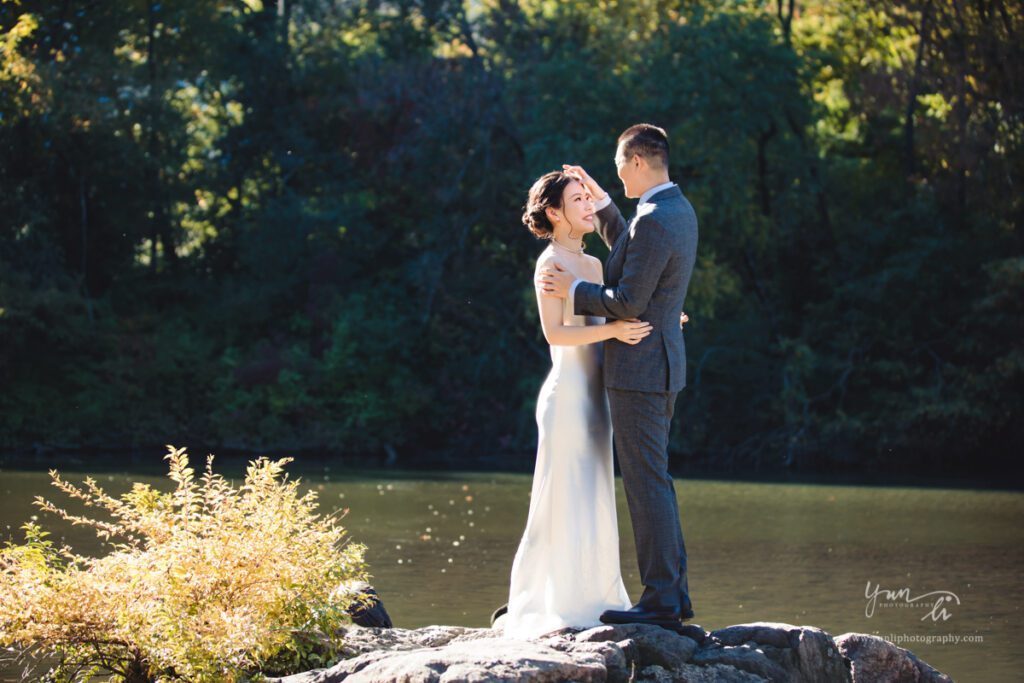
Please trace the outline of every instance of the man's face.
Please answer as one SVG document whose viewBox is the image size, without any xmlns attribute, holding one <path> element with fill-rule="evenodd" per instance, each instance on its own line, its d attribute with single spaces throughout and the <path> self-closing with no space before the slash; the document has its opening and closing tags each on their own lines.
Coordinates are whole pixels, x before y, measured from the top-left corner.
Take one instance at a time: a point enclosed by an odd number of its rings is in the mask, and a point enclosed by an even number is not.
<svg viewBox="0 0 1024 683">
<path fill-rule="evenodd" d="M 634 198 L 638 196 L 634 191 L 636 184 L 637 165 L 634 158 L 626 158 L 624 151 L 624 143 L 619 143 L 615 157 L 615 162 L 618 176 L 623 183 L 624 193 L 627 198 Z"/>
</svg>

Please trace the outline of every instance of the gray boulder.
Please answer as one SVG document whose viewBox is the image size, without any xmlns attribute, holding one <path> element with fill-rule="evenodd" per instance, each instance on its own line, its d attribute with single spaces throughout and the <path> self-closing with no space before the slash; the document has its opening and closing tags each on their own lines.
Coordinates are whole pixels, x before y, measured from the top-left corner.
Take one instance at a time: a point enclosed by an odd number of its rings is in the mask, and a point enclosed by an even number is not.
<svg viewBox="0 0 1024 683">
<path fill-rule="evenodd" d="M 608 679 L 606 659 L 600 652 L 583 652 L 564 653 L 538 642 L 491 638 L 412 650 L 368 652 L 343 661 L 331 668 L 275 679 L 280 683 L 334 683 L 340 681 L 351 683 L 380 683 L 398 681 L 409 683 L 441 683 L 451 681 L 484 682 L 520 681 L 553 682 L 559 681 L 602 682 Z"/>
<path fill-rule="evenodd" d="M 809 626 L 797 626 L 776 622 L 755 622 L 731 626 L 711 632 L 709 640 L 694 658 L 696 664 L 727 664 L 770 680 L 789 683 L 838 683 L 851 681 L 851 675 L 848 667 L 831 636 L 823 630 Z"/>
<path fill-rule="evenodd" d="M 697 625 L 689 625 L 685 635 L 654 626 L 635 624 L 601 626 L 584 630 L 567 628 L 530 640 L 505 639 L 499 629 L 435 626 L 413 629 L 348 627 L 339 632 L 347 658 L 332 667 L 267 681 L 282 683 L 374 683 L 378 682 L 515 681 L 520 683 L 553 681 L 728 683 L 951 683 L 951 679 L 930 667 L 909 652 L 884 640 L 861 634 L 845 634 L 836 640 L 819 628 L 771 622 L 758 622 L 731 626 L 708 633 Z"/>
<path fill-rule="evenodd" d="M 703 666 L 685 664 L 680 667 L 670 671 L 656 665 L 652 665 L 644 668 L 635 679 L 636 683 L 765 683 L 767 679 L 755 675 L 735 668 L 731 666 L 722 664 Z"/>
<path fill-rule="evenodd" d="M 858 633 L 846 633 L 835 638 L 835 643 L 842 654 L 851 661 L 852 679 L 854 683 L 952 683 L 952 678 L 938 671 L 920 659 L 911 652 L 879 637 Z"/>
<path fill-rule="evenodd" d="M 624 651 L 635 652 L 635 657 L 646 664 L 653 664 L 668 669 L 672 669 L 688 662 L 698 648 L 698 642 L 687 636 L 683 636 L 657 626 L 638 624 L 624 624 L 597 627 L 580 633 L 574 637 L 576 641 L 595 642 L 614 640 L 627 642 L 622 646 Z"/>
<path fill-rule="evenodd" d="M 337 637 L 343 641 L 342 651 L 347 658 L 374 651 L 400 652 L 426 648 L 441 647 L 458 638 L 472 638 L 485 629 L 479 629 L 457 626 L 429 626 L 414 630 L 397 628 L 365 628 L 355 625 L 338 630 Z"/>
</svg>

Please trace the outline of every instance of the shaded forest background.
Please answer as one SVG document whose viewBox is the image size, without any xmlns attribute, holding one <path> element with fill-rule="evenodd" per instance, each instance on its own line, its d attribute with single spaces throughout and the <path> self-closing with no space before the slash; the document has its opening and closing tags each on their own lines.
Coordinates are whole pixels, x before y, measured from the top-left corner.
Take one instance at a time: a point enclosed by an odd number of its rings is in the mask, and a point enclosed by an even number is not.
<svg viewBox="0 0 1024 683">
<path fill-rule="evenodd" d="M 518 218 L 531 180 L 565 162 L 582 163 L 629 213 L 612 161 L 617 132 L 645 120 L 666 127 L 673 145 L 671 174 L 697 209 L 702 239 L 688 301 L 689 386 L 679 397 L 672 443 L 675 466 L 815 470 L 920 468 L 951 473 L 1014 467 L 1024 441 L 1024 245 L 1021 232 L 1024 151 L 1024 8 L 996 1 L 507 1 L 185 0 L 174 2 L 3 1 L 0 9 L 0 448 L 10 451 L 141 449 L 166 443 L 197 443 L 214 450 L 383 454 L 407 466 L 443 453 L 458 463 L 489 455 L 511 465 L 531 463 L 536 441 L 534 401 L 550 362 L 536 316 L 531 274 L 540 245 Z M 590 252 L 604 257 L 604 246 L 591 237 Z"/>
</svg>

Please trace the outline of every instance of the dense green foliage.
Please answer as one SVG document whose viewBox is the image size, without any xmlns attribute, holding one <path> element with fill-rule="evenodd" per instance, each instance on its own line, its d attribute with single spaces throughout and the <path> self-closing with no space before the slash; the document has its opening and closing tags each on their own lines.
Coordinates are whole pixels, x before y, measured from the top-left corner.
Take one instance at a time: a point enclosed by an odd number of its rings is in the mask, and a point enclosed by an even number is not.
<svg viewBox="0 0 1024 683">
<path fill-rule="evenodd" d="M 7 2 L 0 3 L 0 383 L 0 435 L 3 447 L 141 445 L 188 439 L 219 448 L 318 449 L 342 453 L 391 452 L 410 463 L 427 451 L 530 454 L 536 441 L 533 402 L 549 364 L 529 281 L 539 245 L 518 222 L 531 180 L 564 162 L 582 163 L 628 210 L 611 162 L 617 133 L 631 123 L 650 120 L 670 130 L 673 175 L 697 209 L 702 239 L 688 303 L 689 387 L 680 396 L 672 448 L 679 462 L 793 468 L 933 465 L 948 472 L 1006 460 L 1024 436 L 1024 259 L 1020 178 L 1024 167 L 1024 12 L 1015 2 L 852 2 L 558 1 L 193 0 L 175 3 Z"/>
</svg>

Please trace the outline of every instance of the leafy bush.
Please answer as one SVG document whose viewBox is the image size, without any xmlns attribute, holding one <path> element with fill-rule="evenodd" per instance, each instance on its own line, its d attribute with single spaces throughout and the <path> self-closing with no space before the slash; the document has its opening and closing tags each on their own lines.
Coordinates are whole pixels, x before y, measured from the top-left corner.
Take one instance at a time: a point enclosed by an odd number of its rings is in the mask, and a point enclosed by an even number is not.
<svg viewBox="0 0 1024 683">
<path fill-rule="evenodd" d="M 328 636 L 349 619 L 346 609 L 358 598 L 344 587 L 365 579 L 364 546 L 346 541 L 336 516 L 319 515 L 316 493 L 299 494 L 299 481 L 289 481 L 283 467 L 292 459 L 257 459 L 249 464 L 242 487 L 236 488 L 212 470 L 212 455 L 198 481 L 184 450 L 168 446 L 169 476 L 176 486 L 167 494 L 140 482 L 118 499 L 107 494 L 89 477 L 80 489 L 51 470 L 52 484 L 72 498 L 110 513 L 110 521 L 72 514 L 40 497 L 37 506 L 77 525 L 89 525 L 111 548 L 111 554 L 97 558 L 81 556 L 66 546 L 56 547 L 36 523 L 25 524 L 25 544 L 10 544 L 0 552 L 0 645 L 58 657 L 50 680 L 84 681 L 97 674 L 111 674 L 120 681 L 233 681 L 247 678 L 268 662 L 302 664 L 312 634 Z"/>
</svg>

